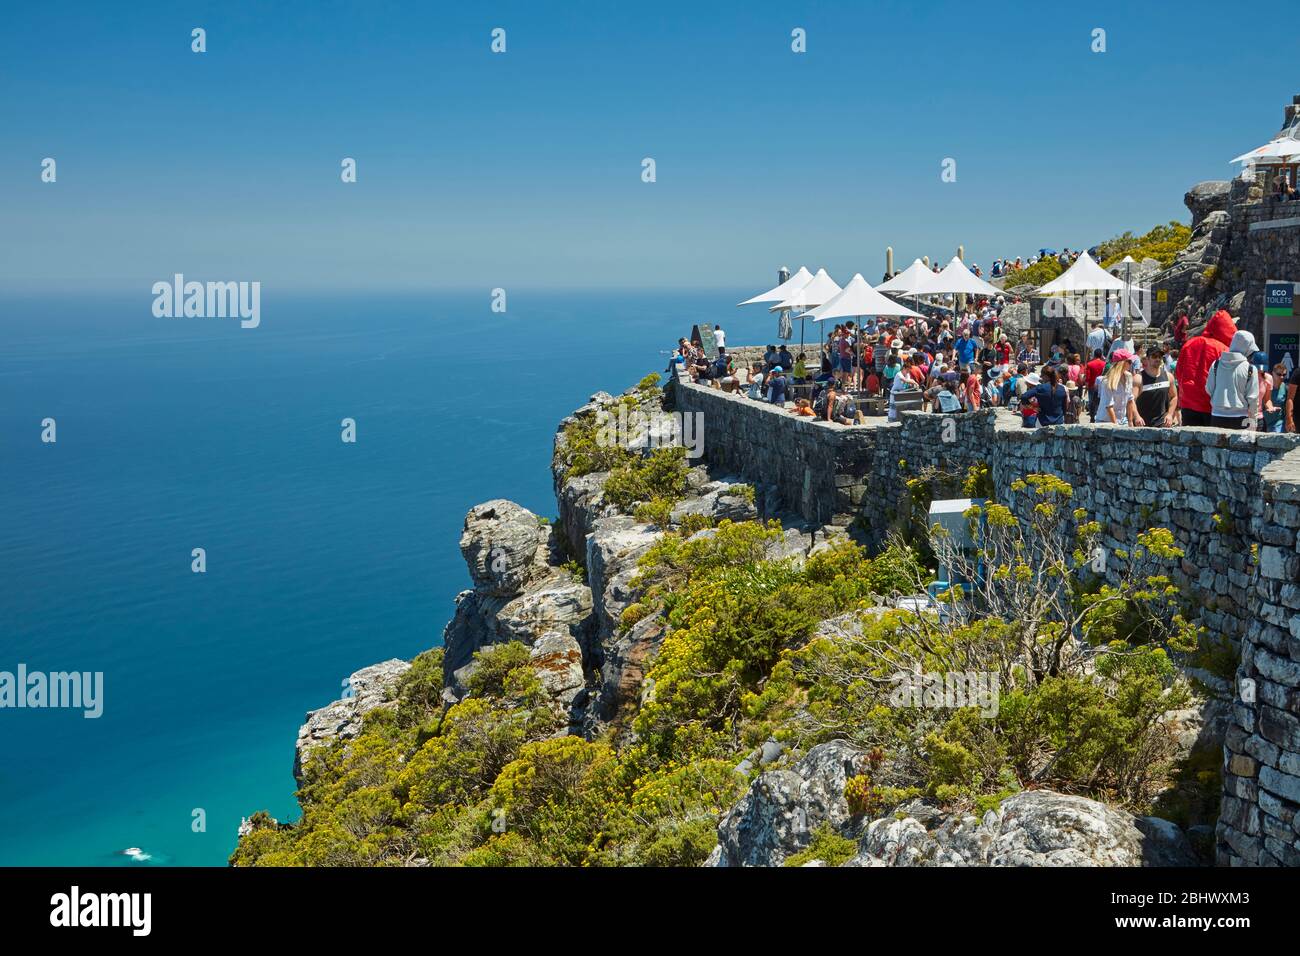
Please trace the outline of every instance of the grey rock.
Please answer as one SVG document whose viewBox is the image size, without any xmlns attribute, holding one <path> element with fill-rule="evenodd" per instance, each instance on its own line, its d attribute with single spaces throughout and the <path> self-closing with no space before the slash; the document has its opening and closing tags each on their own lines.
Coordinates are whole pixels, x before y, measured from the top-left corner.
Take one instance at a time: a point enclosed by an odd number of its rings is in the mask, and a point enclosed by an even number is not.
<svg viewBox="0 0 1300 956">
<path fill-rule="evenodd" d="M 837 829 L 849 821 L 850 813 L 844 794 L 845 781 L 856 773 L 862 761 L 862 753 L 844 741 L 833 741 L 815 747 L 789 769 L 766 771 L 759 776 L 742 799 L 721 818 L 718 830 L 719 846 L 713 866 L 776 866 L 808 845 L 813 831 L 825 821 Z"/>
<path fill-rule="evenodd" d="M 540 566 L 546 565 L 546 544 L 549 532 L 541 526 L 537 515 L 517 504 L 501 498 L 474 506 L 466 516 L 460 547 L 476 589 L 490 596 L 512 596 L 520 592 Z"/>
<path fill-rule="evenodd" d="M 978 818 L 969 814 L 939 813 L 918 800 L 900 807 L 897 815 L 872 821 L 863 835 L 853 865 L 926 866 L 1152 866 L 1194 865 L 1197 861 L 1185 836 L 1171 824 L 1146 822 L 1107 805 L 1081 797 L 1046 791 L 1027 791 L 1006 798 L 998 809 Z"/>
<path fill-rule="evenodd" d="M 392 659 L 360 669 L 348 678 L 348 695 L 317 710 L 308 712 L 297 736 L 293 769 L 295 780 L 301 782 L 303 761 L 315 749 L 338 740 L 351 740 L 361 732 L 363 716 L 377 708 L 394 706 L 390 699 L 398 681 L 412 667 L 408 661 Z"/>
</svg>

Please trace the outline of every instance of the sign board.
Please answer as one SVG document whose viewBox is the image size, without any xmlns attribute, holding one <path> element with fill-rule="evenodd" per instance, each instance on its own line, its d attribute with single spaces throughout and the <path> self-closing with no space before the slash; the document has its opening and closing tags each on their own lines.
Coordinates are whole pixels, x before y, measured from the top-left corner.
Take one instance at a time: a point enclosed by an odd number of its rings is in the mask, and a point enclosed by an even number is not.
<svg viewBox="0 0 1300 956">
<path fill-rule="evenodd" d="M 718 354 L 718 348 L 712 327 L 706 325 L 693 325 L 690 340 L 693 343 L 698 341 L 703 349 L 707 358 L 712 361 Z"/>
<path fill-rule="evenodd" d="M 1156 295 L 1156 302 L 1168 303 L 1168 289 L 1158 289 Z"/>
<path fill-rule="evenodd" d="M 1278 364 L 1288 365 L 1287 356 L 1290 360 L 1289 368 L 1300 366 L 1300 333 L 1286 333 L 1270 332 L 1267 341 L 1267 347 L 1269 367 L 1271 369 Z"/>
<path fill-rule="evenodd" d="M 1290 282 L 1267 281 L 1265 291 L 1264 314 L 1268 316 L 1290 316 L 1294 314 L 1295 284 Z"/>
</svg>

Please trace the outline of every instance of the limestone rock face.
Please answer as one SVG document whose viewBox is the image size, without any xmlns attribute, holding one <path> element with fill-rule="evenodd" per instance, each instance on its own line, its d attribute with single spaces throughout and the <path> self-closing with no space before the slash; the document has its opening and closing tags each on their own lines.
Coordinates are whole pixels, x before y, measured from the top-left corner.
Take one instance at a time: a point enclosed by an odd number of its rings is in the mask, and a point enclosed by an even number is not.
<svg viewBox="0 0 1300 956">
<path fill-rule="evenodd" d="M 581 708 L 586 701 L 587 693 L 582 650 L 577 640 L 570 633 L 559 631 L 549 631 L 541 636 L 532 646 L 530 663 L 556 706 L 569 717 L 571 726 L 577 726 L 581 720 Z"/>
<path fill-rule="evenodd" d="M 653 658 L 662 643 L 667 628 L 663 619 L 660 615 L 650 615 L 639 621 L 625 632 L 612 638 L 605 645 L 598 693 L 593 715 L 595 719 L 606 722 L 618 720 L 621 711 L 633 711 L 642 694 L 643 683 Z"/>
<path fill-rule="evenodd" d="M 548 634 L 566 635 L 583 653 L 587 646 L 592 607 L 592 592 L 559 563 L 563 549 L 556 527 L 543 525 L 535 514 L 515 503 L 498 499 L 473 507 L 467 516 L 460 544 L 475 588 L 461 593 L 456 600 L 456 611 L 443 633 L 445 696 L 452 702 L 461 698 L 474 654 L 487 645 L 517 641 L 531 647 Z M 567 698 L 559 703 L 567 709 L 573 701 Z"/>
<path fill-rule="evenodd" d="M 712 866 L 780 866 L 787 857 L 804 849 L 811 840 L 812 831 L 825 821 L 838 830 L 849 822 L 850 814 L 844 791 L 846 780 L 857 773 L 864 764 L 861 752 L 845 741 L 832 741 L 815 747 L 789 769 L 772 770 L 758 776 L 744 797 L 720 819 L 718 831 L 719 843 L 709 861 Z"/>
<path fill-rule="evenodd" d="M 999 808 L 979 816 L 941 812 L 921 801 L 911 801 L 893 815 L 872 821 L 861 838 L 859 852 L 848 865 L 865 866 L 1194 866 L 1198 862 L 1182 830 L 1166 821 L 1144 821 L 1115 808 L 1081 797 L 1046 791 L 1026 791 L 1006 799 Z"/>
<path fill-rule="evenodd" d="M 597 519 L 586 544 L 586 568 L 592 596 L 596 640 L 603 645 L 616 630 L 624 610 L 636 597 L 631 584 L 637 570 L 637 560 L 661 537 L 659 532 L 626 516 Z"/>
<path fill-rule="evenodd" d="M 355 738 L 360 732 L 364 715 L 377 708 L 392 705 L 387 700 L 399 680 L 411 667 L 410 662 L 393 659 L 361 669 L 349 677 L 349 695 L 321 708 L 307 713 L 304 724 L 299 729 L 295 750 L 294 771 L 295 780 L 301 782 L 302 761 L 313 749 L 328 744 L 337 739 L 347 740 Z"/>
<path fill-rule="evenodd" d="M 1226 212 L 1231 188 L 1230 181 L 1204 181 L 1193 186 L 1184 196 L 1184 202 L 1192 216 L 1192 227 L 1195 228 L 1211 212 Z"/>
<path fill-rule="evenodd" d="M 701 515 L 717 521 L 727 519 L 737 522 L 755 520 L 758 516 L 757 510 L 748 497 L 736 491 L 729 484 L 722 484 L 721 487 L 710 487 L 698 497 L 688 498 L 677 504 L 672 510 L 671 519 L 674 524 L 679 524 L 688 515 Z"/>
<path fill-rule="evenodd" d="M 474 506 L 466 516 L 460 547 L 476 589 L 485 595 L 512 596 L 520 592 L 538 570 L 538 565 L 545 567 L 547 531 L 541 526 L 536 515 L 519 505 L 503 499 L 497 499 Z"/>
</svg>

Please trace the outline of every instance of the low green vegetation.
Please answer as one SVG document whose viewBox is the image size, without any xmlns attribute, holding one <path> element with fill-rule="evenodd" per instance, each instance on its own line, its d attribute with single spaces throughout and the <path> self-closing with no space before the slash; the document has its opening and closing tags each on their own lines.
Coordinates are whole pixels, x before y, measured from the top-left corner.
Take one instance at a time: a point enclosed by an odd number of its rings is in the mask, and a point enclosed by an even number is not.
<svg viewBox="0 0 1300 956">
<path fill-rule="evenodd" d="M 1109 269 L 1121 261 L 1127 254 L 1139 263 L 1146 258 L 1157 259 L 1164 269 L 1172 265 L 1176 257 L 1190 242 L 1191 228 L 1174 220 L 1165 224 L 1156 226 L 1140 237 L 1135 237 L 1130 231 L 1102 243 L 1098 246 L 1098 260 L 1103 267 Z"/>
<path fill-rule="evenodd" d="M 1036 474 L 1013 486 L 1014 503 L 985 502 L 967 515 L 984 530 L 978 555 L 956 555 L 943 535 L 932 534 L 931 550 L 955 568 L 978 561 L 987 572 L 940 596 L 941 613 L 890 609 L 890 598 L 923 590 L 932 577 L 915 550 L 897 541 L 874 556 L 844 540 L 802 560 L 766 558 L 783 534 L 778 523 L 720 521 L 708 534 L 671 530 L 641 558 L 633 586 L 641 596 L 622 616 L 625 628 L 654 614 L 666 628 L 637 707 L 596 741 L 566 735 L 567 715 L 556 713 L 523 645 L 506 644 L 479 651 L 464 701 L 448 707 L 441 698 L 442 651 L 423 653 L 399 683 L 392 705 L 370 712 L 358 737 L 314 750 L 305 761 L 300 822 L 286 827 L 258 814 L 231 859 L 236 865 L 698 865 L 713 851 L 719 816 L 739 799 L 750 782 L 736 766 L 771 737 L 797 754 L 822 741 L 845 738 L 867 755 L 844 791 L 852 812 L 874 818 L 919 795 L 951 807 L 983 811 L 1025 787 L 1045 787 L 1092 796 L 1145 812 L 1173 780 L 1180 785 L 1179 814 L 1203 813 L 1209 785 L 1203 770 L 1180 767 L 1166 717 L 1189 700 L 1174 663 L 1196 651 L 1198 632 L 1164 568 L 1182 557 L 1166 530 L 1140 534 L 1118 582 L 1096 578 L 1088 569 L 1099 526 L 1070 506 L 1071 488 L 1057 479 Z M 979 673 L 997 681 L 991 700 L 899 702 L 899 676 Z M 856 852 L 852 841 L 825 827 L 788 864 L 843 862 Z M 962 481 L 982 490 L 983 476 L 973 473 Z"/>
<path fill-rule="evenodd" d="M 1037 262 L 1019 271 L 1009 274 L 1004 283 L 1004 288 L 1012 288 L 1024 285 L 1030 285 L 1037 288 L 1056 278 L 1065 271 L 1065 267 L 1061 266 L 1055 257 L 1050 256 L 1041 259 Z"/>
<path fill-rule="evenodd" d="M 1138 264 L 1147 258 L 1158 260 L 1162 268 L 1168 268 L 1191 240 L 1191 228 L 1174 220 L 1166 224 L 1156 226 L 1140 237 L 1127 232 L 1098 244 L 1096 258 L 1103 268 L 1110 269 L 1130 255 Z M 1018 272 L 1010 274 L 1003 285 L 1008 288 L 1029 284 L 1037 288 L 1055 279 L 1066 270 L 1054 256 L 1047 256 Z M 1206 274 L 1207 283 L 1212 283 L 1215 276 Z"/>
</svg>

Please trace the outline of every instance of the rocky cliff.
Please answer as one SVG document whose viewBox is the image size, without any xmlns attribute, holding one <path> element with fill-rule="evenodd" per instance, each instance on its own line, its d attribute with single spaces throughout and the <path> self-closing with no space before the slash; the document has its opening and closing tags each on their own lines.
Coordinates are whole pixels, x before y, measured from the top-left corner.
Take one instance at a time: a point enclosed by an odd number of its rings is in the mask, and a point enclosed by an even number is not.
<svg viewBox="0 0 1300 956">
<path fill-rule="evenodd" d="M 1081 795 L 1034 789 L 1004 794 L 981 809 L 925 795 L 925 749 L 883 760 L 876 748 L 805 729 L 824 720 L 806 689 L 780 704 L 781 669 L 756 683 L 782 718 L 743 722 L 748 748 L 739 739 L 731 762 L 695 761 L 697 781 L 673 783 L 673 763 L 654 757 L 652 774 L 643 769 L 654 723 L 643 718 L 662 703 L 650 674 L 670 633 L 692 626 L 677 611 L 661 574 L 684 557 L 660 556 L 661 575 L 652 586 L 644 572 L 646 555 L 667 539 L 676 548 L 736 548 L 726 528 L 754 527 L 747 573 L 759 589 L 777 586 L 807 566 L 827 596 L 845 588 L 827 570 L 854 553 L 848 535 L 880 539 L 872 529 L 834 519 L 836 501 L 867 514 L 877 504 L 836 474 L 868 468 L 869 451 L 885 439 L 860 435 L 847 460 L 839 452 L 846 431 L 783 417 L 772 426 L 808 430 L 772 460 L 812 467 L 807 451 L 825 452 L 832 484 L 822 496 L 793 474 L 770 486 L 740 480 L 725 439 L 710 466 L 686 466 L 669 506 L 649 514 L 625 493 L 626 473 L 572 466 L 586 451 L 569 446 L 589 433 L 594 416 L 619 404 L 656 414 L 675 396 L 642 386 L 617 397 L 601 393 L 563 422 L 558 430 L 552 470 L 560 519 L 550 522 L 515 503 L 497 499 L 473 507 L 466 516 L 460 544 L 473 587 L 461 593 L 445 633 L 434 686 L 418 665 L 392 660 L 357 671 L 344 698 L 309 714 L 298 736 L 294 768 L 304 797 L 304 823 L 289 828 L 257 815 L 243 825 L 237 863 L 402 861 L 430 863 L 428 835 L 413 843 L 403 833 L 420 806 L 443 806 L 425 778 L 430 746 L 448 738 L 447 758 L 477 761 L 454 772 L 508 807 L 520 784 L 502 785 L 530 748 L 568 739 L 579 749 L 563 752 L 599 763 L 614 752 L 655 796 L 678 808 L 659 818 L 643 808 L 625 822 L 624 845 L 599 850 L 612 860 L 645 863 L 692 860 L 717 866 L 790 865 L 1058 865 L 1152 866 L 1206 863 L 1211 839 L 1204 825 L 1185 832 L 1170 821 L 1138 815 Z M 364 761 L 384 798 L 408 802 L 400 813 L 385 811 L 378 849 L 289 849 L 300 833 L 334 810 L 332 789 L 352 790 L 352 761 Z M 849 594 L 794 631 L 779 640 L 786 656 L 813 642 L 850 646 L 862 639 L 864 623 L 889 606 L 853 611 Z M 1165 717 L 1177 753 L 1189 755 L 1204 735 L 1205 712 L 1194 707 Z M 533 676 L 535 690 L 515 693 L 518 676 L 493 675 L 495 648 L 521 648 L 513 662 Z M 431 858 L 455 863 L 501 845 L 456 825 L 461 849 Z M 393 734 L 409 734 L 406 752 L 390 770 L 376 771 L 371 750 L 392 746 Z M 884 798 L 864 806 L 849 799 L 852 788 L 866 779 Z M 507 745 L 500 736 L 514 706 L 526 728 Z M 664 856 L 664 826 L 690 841 Z M 490 711 L 501 721 L 449 740 Z M 742 414 L 727 437 L 749 435 L 752 425 Z M 457 812 L 478 820 L 484 805 L 470 803 Z M 852 573 L 876 574 L 869 561 Z M 703 793 L 693 791 L 706 776 L 712 781 Z M 786 479 L 803 494 L 782 492 Z M 365 755 L 350 749 L 365 739 Z M 619 832 L 606 818 L 602 832 Z M 322 755 L 313 774 L 303 769 Z"/>
</svg>

